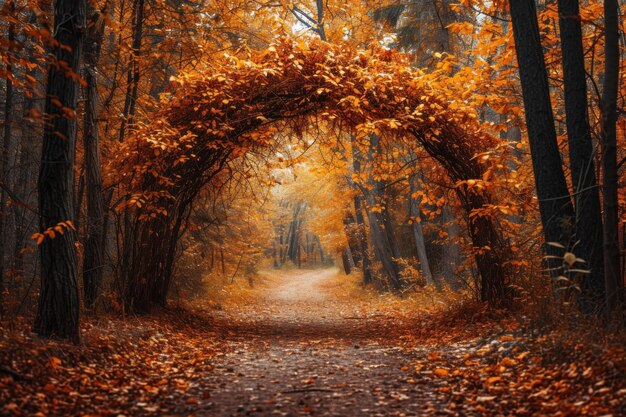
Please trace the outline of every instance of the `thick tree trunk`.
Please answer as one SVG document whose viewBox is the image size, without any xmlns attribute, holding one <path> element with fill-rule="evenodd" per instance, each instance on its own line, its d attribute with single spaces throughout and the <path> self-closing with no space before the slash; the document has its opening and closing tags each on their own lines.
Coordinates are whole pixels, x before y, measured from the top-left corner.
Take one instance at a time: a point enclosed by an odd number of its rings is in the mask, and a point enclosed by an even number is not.
<svg viewBox="0 0 626 417">
<path fill-rule="evenodd" d="M 46 123 L 43 141 L 42 158 L 38 184 L 39 194 L 40 232 L 43 232 L 73 218 L 74 162 L 76 138 L 76 120 L 73 114 L 68 115 L 66 109 L 75 112 L 77 105 L 78 84 L 75 77 L 69 77 L 66 71 L 70 70 L 75 74 L 79 72 L 82 38 L 85 27 L 86 2 L 82 0 L 57 0 L 54 9 L 54 32 L 57 45 L 53 50 L 57 62 L 67 62 L 68 69 L 64 69 L 51 64 L 49 68 L 45 109 Z M 69 227 L 63 229 L 63 234 L 56 232 L 55 238 L 46 237 L 40 246 L 41 266 L 41 289 L 37 314 L 33 328 L 40 336 L 67 338 L 77 342 L 79 338 L 79 300 L 77 280 L 77 264 L 74 231 Z M 57 101 L 61 103 L 63 108 L 58 105 Z"/>
<path fill-rule="evenodd" d="M 619 67 L 620 63 L 619 46 L 619 5 L 617 0 L 604 0 L 605 20 L 605 67 L 603 91 L 602 122 L 602 162 L 603 184 L 604 220 L 603 236 L 604 240 L 604 259 L 607 315 L 610 320 L 612 315 L 621 311 L 623 300 L 623 280 L 620 269 L 620 261 L 618 229 L 619 225 L 618 208 L 618 180 L 616 127 L 617 113 L 617 96 L 619 84 Z"/>
<path fill-rule="evenodd" d="M 564 84 L 565 104 L 571 174 L 574 193 L 574 205 L 576 218 L 575 240 L 580 243 L 574 248 L 577 256 L 586 260 L 591 272 L 582 283 L 579 301 L 583 312 L 588 313 L 600 311 L 604 298 L 604 283 L 602 218 L 598 186 L 595 174 L 594 154 L 588 117 L 588 104 L 584 54 L 578 0 L 558 0 Z"/>
<path fill-rule="evenodd" d="M 545 242 L 555 242 L 567 245 L 571 234 L 568 229 L 574 218 L 574 211 L 563 171 L 554 122 L 547 75 L 538 25 L 535 0 L 509 0 L 510 9 L 524 102 L 526 123 L 528 132 L 540 214 L 544 232 Z M 554 274 L 558 273 L 560 262 L 549 258 L 548 265 Z M 552 246 L 546 245 L 546 253 L 551 256 L 563 255 Z"/>
<path fill-rule="evenodd" d="M 412 223 L 411 222 L 419 262 L 422 275 L 426 284 L 429 285 L 435 284 L 439 288 L 439 282 L 435 281 L 432 274 L 429 261 L 427 256 L 424 236 L 422 226 L 419 206 L 421 198 L 417 198 L 413 196 L 418 190 L 417 185 L 413 178 L 409 178 L 410 191 L 409 200 L 409 213 L 411 217 Z"/>
<path fill-rule="evenodd" d="M 105 236 L 104 223 L 105 213 L 102 176 L 101 172 L 100 151 L 98 125 L 98 87 L 95 68 L 98 62 L 104 29 L 104 19 L 99 19 L 99 13 L 88 6 L 91 23 L 85 38 L 85 60 L 84 77 L 87 84 L 85 91 L 85 105 L 83 138 L 85 159 L 87 213 L 86 224 L 86 232 L 83 271 L 84 299 L 86 307 L 91 308 L 99 294 L 103 274 L 105 258 Z"/>
</svg>

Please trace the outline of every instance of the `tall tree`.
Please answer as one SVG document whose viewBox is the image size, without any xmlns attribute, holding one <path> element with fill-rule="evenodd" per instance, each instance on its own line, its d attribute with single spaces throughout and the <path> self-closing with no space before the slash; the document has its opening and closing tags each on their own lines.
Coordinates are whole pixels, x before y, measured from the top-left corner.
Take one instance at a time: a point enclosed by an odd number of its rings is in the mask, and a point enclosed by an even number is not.
<svg viewBox="0 0 626 417">
<path fill-rule="evenodd" d="M 82 39 L 85 30 L 86 0 L 56 0 L 54 7 L 54 62 L 49 66 L 45 110 L 45 126 L 38 186 L 40 223 L 41 232 L 51 231 L 40 244 L 41 268 L 41 289 L 37 314 L 33 328 L 40 336 L 66 338 L 79 342 L 79 298 L 77 280 L 77 263 L 74 232 L 71 227 L 54 228 L 73 218 L 74 165 L 76 137 L 76 112 L 78 92 L 78 74 L 80 63 Z"/>
<path fill-rule="evenodd" d="M 104 225 L 105 209 L 100 157 L 100 149 L 98 129 L 98 86 L 96 68 L 100 54 L 105 25 L 105 16 L 107 12 L 108 2 L 102 12 L 95 10 L 90 3 L 86 9 L 89 16 L 89 23 L 84 41 L 84 65 L 83 72 L 86 84 L 85 91 L 84 122 L 83 136 L 85 159 L 87 213 L 85 245 L 83 268 L 84 302 L 87 307 L 92 307 L 98 294 L 103 273 L 104 265 L 105 232 Z"/>
<path fill-rule="evenodd" d="M 591 272 L 582 283 L 580 302 L 582 311 L 590 313 L 599 308 L 603 300 L 604 286 L 602 219 L 598 186 L 595 174 L 594 153 L 588 116 L 587 88 L 580 13 L 578 0 L 559 0 L 558 2 L 564 89 L 564 99 L 570 161 L 570 168 L 574 195 L 575 221 L 575 240 L 579 242 L 575 249 L 578 256 L 585 259 L 590 268 Z"/>
<path fill-rule="evenodd" d="M 610 315 L 620 310 L 622 299 L 623 283 L 620 268 L 620 261 L 618 227 L 618 179 L 616 123 L 617 119 L 617 96 L 619 84 L 619 66 L 620 62 L 619 39 L 619 5 L 617 0 L 604 0 L 605 22 L 605 66 L 602 105 L 602 161 L 604 216 L 604 259 L 607 313 Z"/>
<path fill-rule="evenodd" d="M 129 66 L 127 74 L 127 86 L 123 112 L 119 134 L 119 138 L 120 142 L 124 140 L 127 127 L 132 127 L 136 111 L 136 107 L 138 96 L 138 90 L 140 79 L 140 65 L 141 51 L 143 36 L 144 12 L 145 0 L 136 0 L 133 2 L 132 17 L 132 46 Z"/>
<path fill-rule="evenodd" d="M 6 66 L 7 75 L 6 82 L 6 91 L 4 111 L 4 129 L 2 145 L 1 161 L 1 176 L 2 190 L 0 190 L 0 317 L 3 313 L 4 278 L 5 272 L 5 259 L 4 259 L 6 235 L 5 226 L 7 214 L 7 191 L 9 171 L 9 153 L 13 137 L 12 126 L 13 122 L 14 92 L 12 76 L 13 70 L 11 58 L 9 56 Z M 8 28 L 8 48 L 14 47 L 15 37 L 15 26 L 13 22 L 10 22 Z M 7 6 L 12 14 L 15 10 L 15 6 L 12 0 Z"/>
<path fill-rule="evenodd" d="M 510 10 L 524 103 L 525 115 L 540 213 L 545 241 L 566 244 L 569 237 L 568 225 L 574 220 L 574 211 L 562 166 L 550 97 L 548 80 L 539 31 L 535 0 L 509 0 Z M 546 251 L 549 256 L 560 256 L 558 249 L 546 244 Z M 554 273 L 561 263 L 552 258 L 548 258 L 548 265 Z"/>
</svg>

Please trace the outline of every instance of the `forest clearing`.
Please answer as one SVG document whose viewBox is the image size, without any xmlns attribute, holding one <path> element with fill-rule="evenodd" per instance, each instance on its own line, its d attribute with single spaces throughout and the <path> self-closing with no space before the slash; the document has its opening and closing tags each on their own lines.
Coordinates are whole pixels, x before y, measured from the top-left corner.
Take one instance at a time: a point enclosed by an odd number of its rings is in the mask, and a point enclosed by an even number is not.
<svg viewBox="0 0 626 417">
<path fill-rule="evenodd" d="M 0 0 L 0 28 L 0 416 L 282 415 L 383 416 L 626 416 L 626 200 L 624 168 L 626 164 L 626 40 L 621 0 Z"/>
</svg>

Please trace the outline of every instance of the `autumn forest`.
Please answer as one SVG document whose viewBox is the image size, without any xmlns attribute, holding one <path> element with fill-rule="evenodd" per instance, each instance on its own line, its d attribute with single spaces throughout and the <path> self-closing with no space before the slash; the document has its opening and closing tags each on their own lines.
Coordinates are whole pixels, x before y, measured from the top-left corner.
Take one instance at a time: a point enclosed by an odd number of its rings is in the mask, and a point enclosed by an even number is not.
<svg viewBox="0 0 626 417">
<path fill-rule="evenodd" d="M 626 168 L 626 42 L 623 0 L 0 0 L 0 416 L 626 416 Z"/>
</svg>

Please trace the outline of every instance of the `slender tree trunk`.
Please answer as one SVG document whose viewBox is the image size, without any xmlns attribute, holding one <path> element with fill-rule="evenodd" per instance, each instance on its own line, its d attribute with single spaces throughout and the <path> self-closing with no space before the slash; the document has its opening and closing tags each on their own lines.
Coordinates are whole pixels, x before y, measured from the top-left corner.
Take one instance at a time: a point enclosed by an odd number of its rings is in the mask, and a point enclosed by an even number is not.
<svg viewBox="0 0 626 417">
<path fill-rule="evenodd" d="M 342 251 L 342 263 L 344 270 L 345 274 L 348 275 L 351 273 L 352 266 L 350 260 L 349 248 L 347 248 Z"/>
<path fill-rule="evenodd" d="M 132 49 L 130 57 L 130 64 L 127 76 L 127 87 L 123 112 L 119 134 L 120 143 L 124 140 L 127 127 L 132 127 L 134 120 L 138 95 L 138 87 L 140 80 L 140 59 L 143 36 L 144 4 L 144 0 L 134 0 L 132 17 L 133 31 L 133 36 Z"/>
<path fill-rule="evenodd" d="M 447 241 L 441 245 L 441 273 L 448 284 L 454 289 L 458 290 L 461 286 L 457 271 L 458 266 L 461 262 L 461 252 L 459 244 L 455 242 L 460 233 L 460 229 L 452 212 L 450 205 L 447 202 L 442 209 L 440 220 L 445 226 L 445 231 L 447 235 Z"/>
<path fill-rule="evenodd" d="M 318 235 L 315 235 L 314 238 L 315 242 L 317 243 L 320 257 L 320 261 L 321 263 L 325 263 L 325 256 L 324 252 L 320 239 Z M 352 260 L 352 256 L 351 254 L 349 258 L 351 260 Z M 353 261 L 352 261 L 352 265 L 354 265 Z"/>
<path fill-rule="evenodd" d="M 509 0 L 510 10 L 515 42 L 525 110 L 525 114 L 534 172 L 540 214 L 544 232 L 545 242 L 555 242 L 567 245 L 570 234 L 568 228 L 574 218 L 574 211 L 565 178 L 558 146 L 550 97 L 547 74 L 539 32 L 535 0 Z M 559 261 L 549 258 L 548 265 L 554 274 L 558 273 Z M 546 244 L 546 253 L 551 256 L 563 255 L 552 246 Z"/>
<path fill-rule="evenodd" d="M 13 137 L 12 127 L 13 121 L 14 94 L 13 87 L 13 83 L 11 78 L 13 70 L 11 60 L 13 59 L 9 56 L 6 66 L 6 70 L 9 76 L 6 79 L 6 88 L 4 124 L 4 132 L 3 136 L 1 160 L 2 189 L 0 192 L 0 318 L 4 313 L 4 296 L 5 286 L 4 282 L 5 268 L 5 252 L 6 232 L 5 227 L 7 214 L 7 193 L 5 189 L 9 184 L 8 178 L 9 170 L 9 154 Z M 15 41 L 15 28 L 13 23 L 10 23 L 8 29 L 8 36 L 9 48 L 12 48 Z M 10 11 L 14 11 L 15 7 L 12 0 L 8 5 Z"/>
<path fill-rule="evenodd" d="M 40 83 L 29 87 L 33 90 L 26 93 L 22 111 L 23 131 L 19 144 L 19 161 L 17 165 L 15 192 L 24 204 L 13 204 L 13 214 L 15 221 L 15 231 L 13 253 L 13 266 L 14 276 L 23 278 L 25 274 L 25 266 L 24 262 L 27 239 L 32 233 L 29 228 L 33 219 L 33 215 L 30 210 L 31 198 L 31 181 L 34 176 L 33 166 L 36 159 L 37 147 L 33 145 L 39 143 L 41 133 L 39 128 L 41 121 L 39 117 L 43 112 L 43 104 L 38 98 L 42 92 L 38 87 Z M 43 73 L 37 66 L 27 72 L 29 76 L 43 84 Z M 30 42 L 27 47 L 26 55 L 34 59 L 35 46 L 34 42 Z M 35 13 L 31 12 L 28 19 L 29 23 L 37 27 L 37 17 Z"/>
<path fill-rule="evenodd" d="M 417 198 L 413 196 L 418 190 L 417 185 L 413 178 L 409 178 L 410 191 L 409 200 L 409 213 L 412 219 L 412 223 L 411 223 L 415 241 L 418 258 L 422 275 L 427 285 L 433 285 L 440 286 L 438 282 L 434 280 L 430 267 L 430 264 L 427 256 L 419 206 L 421 198 Z"/>
<path fill-rule="evenodd" d="M 359 245 L 362 271 L 363 275 L 363 285 L 369 285 L 372 281 L 371 261 L 369 257 L 369 253 L 366 227 L 362 209 L 362 198 L 357 190 L 353 199 L 355 213 L 356 235 Z M 362 156 L 357 144 L 354 136 L 351 136 L 353 167 L 353 171 L 355 175 L 359 176 L 361 172 L 361 164 Z"/>
<path fill-rule="evenodd" d="M 85 158 L 86 193 L 87 207 L 85 249 L 84 253 L 83 272 L 84 298 L 86 307 L 91 308 L 98 296 L 104 270 L 105 240 L 104 220 L 105 212 L 99 146 L 98 117 L 98 88 L 96 72 L 104 30 L 104 20 L 97 11 L 88 6 L 88 13 L 90 17 L 91 23 L 85 38 L 85 58 L 84 77 L 87 84 L 85 88 L 85 107 L 83 137 Z M 102 14 L 106 14 L 106 7 Z"/>
<path fill-rule="evenodd" d="M 79 72 L 82 38 L 85 28 L 86 1 L 82 0 L 57 0 L 54 9 L 54 30 L 56 45 L 54 52 L 57 62 L 65 62 L 69 68 L 64 69 L 55 65 L 49 66 L 45 109 L 46 123 L 43 141 L 42 158 L 38 184 L 39 194 L 40 232 L 43 232 L 73 218 L 74 162 L 76 138 L 76 123 L 75 116 L 68 116 L 64 109 L 56 104 L 57 100 L 67 109 L 75 112 L 77 105 L 77 96 L 78 84 L 75 77 L 69 77 L 67 73 L 70 69 L 75 75 Z M 79 298 L 77 280 L 77 264 L 75 242 L 75 234 L 70 227 L 63 229 L 63 234 L 57 232 L 54 239 L 46 237 L 40 246 L 41 266 L 41 289 L 38 309 L 34 327 L 35 332 L 44 337 L 60 337 L 79 342 Z"/>
<path fill-rule="evenodd" d="M 564 84 L 565 105 L 570 161 L 570 167 L 574 193 L 574 200 L 576 233 L 575 238 L 579 243 L 575 249 L 577 256 L 586 260 L 591 272 L 582 283 L 579 301 L 583 312 L 590 313 L 599 311 L 604 300 L 604 283 L 602 218 L 598 185 L 595 175 L 594 154 L 588 116 L 588 107 L 585 65 L 578 0 L 558 0 Z"/>
<path fill-rule="evenodd" d="M 604 258 L 606 297 L 606 309 L 609 319 L 615 312 L 621 312 L 623 292 L 623 280 L 621 275 L 618 230 L 619 224 L 618 209 L 618 179 L 617 156 L 616 124 L 617 116 L 617 96 L 619 85 L 619 66 L 620 62 L 619 47 L 619 5 L 617 0 L 604 0 L 605 22 L 605 67 L 602 104 L 602 161 L 604 216 L 604 227 L 603 231 L 604 243 Z"/>
<path fill-rule="evenodd" d="M 367 210 L 372 240 L 378 259 L 382 264 L 392 289 L 396 291 L 400 290 L 404 285 L 401 275 L 402 268 L 398 262 L 401 257 L 399 251 L 387 207 L 387 203 L 383 198 L 384 184 L 380 181 L 376 180 L 372 172 L 376 153 L 380 152 L 380 137 L 372 134 L 370 137 L 368 160 L 372 166 L 371 166 L 368 178 L 371 190 L 367 190 L 367 202 L 370 210 Z M 372 209 L 382 205 L 382 208 Z"/>
</svg>

